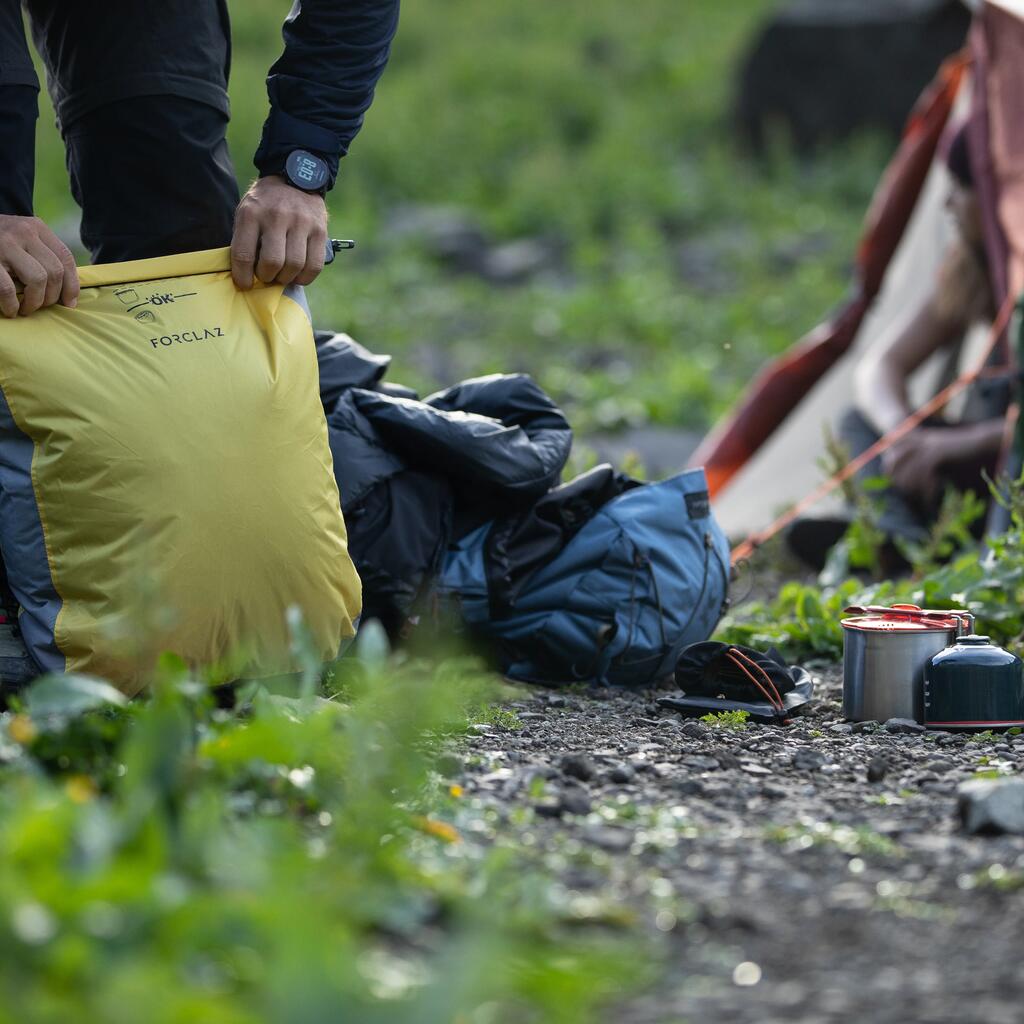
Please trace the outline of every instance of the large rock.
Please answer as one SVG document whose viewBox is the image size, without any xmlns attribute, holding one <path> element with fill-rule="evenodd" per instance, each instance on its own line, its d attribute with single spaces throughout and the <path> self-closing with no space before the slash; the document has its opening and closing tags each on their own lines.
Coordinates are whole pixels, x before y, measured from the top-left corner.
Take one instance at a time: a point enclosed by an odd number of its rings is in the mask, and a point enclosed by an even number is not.
<svg viewBox="0 0 1024 1024">
<path fill-rule="evenodd" d="M 963 783 L 958 789 L 958 812 L 963 829 L 970 834 L 1024 834 L 1024 781 L 1017 779 L 1000 780 L 973 780 Z"/>
<path fill-rule="evenodd" d="M 736 112 L 740 135 L 757 151 L 764 149 L 776 127 L 787 129 L 799 151 L 806 151 L 823 142 L 841 139 L 863 128 L 878 128 L 896 137 L 917 97 L 934 75 L 941 61 L 963 45 L 970 18 L 961 0 L 797 0 L 784 6 L 765 26 L 755 40 L 740 72 Z"/>
</svg>

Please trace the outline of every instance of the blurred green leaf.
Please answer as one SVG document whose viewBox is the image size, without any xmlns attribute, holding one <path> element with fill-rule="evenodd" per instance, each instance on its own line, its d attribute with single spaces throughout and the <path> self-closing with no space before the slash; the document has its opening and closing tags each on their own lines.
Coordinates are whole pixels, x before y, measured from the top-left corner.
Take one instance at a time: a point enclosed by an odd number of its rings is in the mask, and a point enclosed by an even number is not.
<svg viewBox="0 0 1024 1024">
<path fill-rule="evenodd" d="M 31 685 L 25 696 L 26 709 L 33 718 L 44 718 L 52 716 L 70 717 L 105 706 L 124 707 L 129 702 L 122 693 L 105 681 L 82 675 L 67 674 L 43 677 Z"/>
</svg>

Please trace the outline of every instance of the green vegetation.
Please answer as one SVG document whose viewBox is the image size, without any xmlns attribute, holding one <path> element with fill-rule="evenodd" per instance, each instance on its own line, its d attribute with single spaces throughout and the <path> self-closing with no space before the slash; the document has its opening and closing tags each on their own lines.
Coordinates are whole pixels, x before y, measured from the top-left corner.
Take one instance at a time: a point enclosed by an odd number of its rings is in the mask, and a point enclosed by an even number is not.
<svg viewBox="0 0 1024 1024">
<path fill-rule="evenodd" d="M 481 709 L 480 713 L 476 717 L 478 723 L 492 725 L 503 731 L 511 732 L 521 729 L 523 724 L 518 715 L 514 710 L 493 705 Z"/>
<path fill-rule="evenodd" d="M 1009 510 L 1011 525 L 1004 535 L 988 538 L 984 545 L 971 541 L 965 548 L 964 518 L 976 518 L 973 498 L 946 505 L 960 509 L 960 513 L 942 516 L 934 529 L 961 550 L 943 565 L 933 559 L 954 550 L 932 540 L 918 550 L 932 552 L 931 559 L 917 564 L 914 574 L 902 579 L 870 582 L 858 577 L 834 579 L 834 563 L 827 566 L 818 585 L 795 582 L 784 583 L 775 601 L 744 604 L 723 621 L 719 636 L 724 641 L 755 646 L 779 646 L 790 657 L 822 656 L 835 660 L 842 656 L 843 638 L 840 620 L 847 605 L 911 603 L 927 608 L 963 608 L 976 614 L 980 627 L 995 642 L 1019 650 L 1024 640 L 1024 476 L 993 489 L 997 499 Z"/>
<path fill-rule="evenodd" d="M 831 846 L 852 857 L 873 857 L 890 859 L 902 856 L 904 852 L 902 847 L 887 837 L 865 826 L 852 827 L 820 821 L 810 825 L 769 826 L 765 831 L 765 838 L 772 842 L 780 844 L 795 852 L 799 850 L 817 846 Z"/>
<path fill-rule="evenodd" d="M 217 1022 L 401 1021 L 446 1024 L 458 1019 L 590 1021 L 594 1006 L 639 980 L 624 941 L 566 907 L 521 851 L 489 847 L 493 824 L 436 771 L 443 744 L 467 728 L 467 710 L 476 708 L 493 686 L 469 659 L 450 659 L 440 665 L 364 656 L 340 662 L 325 689 L 318 674 L 240 690 L 234 707 L 217 707 L 207 686 L 171 657 L 163 658 L 148 701 L 129 703 L 103 683 L 75 676 L 41 680 L 0 723 L 0 933 L 3 943 L 4 1021 L 137 1023 Z"/>
<path fill-rule="evenodd" d="M 702 428 L 725 408 L 764 361 L 807 331 L 844 293 L 861 218 L 886 150 L 868 139 L 800 165 L 781 148 L 765 166 L 756 166 L 734 150 L 729 123 L 733 65 L 771 1 L 653 0 L 627 13 L 614 0 L 572 0 L 555 4 L 440 0 L 432 4 L 407 4 L 389 68 L 331 200 L 333 234 L 359 241 L 312 289 L 311 302 L 319 324 L 347 331 L 370 348 L 396 355 L 393 377 L 426 390 L 478 373 L 526 370 L 556 395 L 582 431 L 650 420 Z M 519 287 L 496 287 L 474 276 L 454 274 L 430 254 L 419 235 L 396 227 L 403 209 L 459 210 L 498 242 L 542 237 L 563 254 L 555 270 Z M 243 184 L 252 175 L 251 158 L 267 108 L 263 79 L 279 48 L 285 0 L 249 0 L 234 6 L 231 149 Z M 55 223 L 75 224 L 60 144 L 46 113 L 41 120 L 37 211 Z"/>
<path fill-rule="evenodd" d="M 700 717 L 700 721 L 716 729 L 727 731 L 745 731 L 748 726 L 749 713 L 742 710 L 715 712 Z"/>
</svg>

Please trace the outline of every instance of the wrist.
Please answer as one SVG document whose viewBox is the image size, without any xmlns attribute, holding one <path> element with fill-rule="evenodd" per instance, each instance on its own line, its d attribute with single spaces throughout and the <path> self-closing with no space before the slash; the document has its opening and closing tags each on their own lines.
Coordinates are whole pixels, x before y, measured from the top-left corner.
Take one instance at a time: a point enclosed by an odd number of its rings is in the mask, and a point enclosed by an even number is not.
<svg viewBox="0 0 1024 1024">
<path fill-rule="evenodd" d="M 278 161 L 261 171 L 261 177 L 274 177 L 302 193 L 324 197 L 329 187 L 330 172 L 327 162 L 315 154 L 303 149 L 293 149 L 282 162 Z"/>
<path fill-rule="evenodd" d="M 280 110 L 273 109 L 264 127 L 262 140 L 253 160 L 261 176 L 278 175 L 290 181 L 289 160 L 296 174 L 305 169 L 301 165 L 302 157 L 294 158 L 294 153 L 302 153 L 316 165 L 313 169 L 305 168 L 308 173 L 312 173 L 316 191 L 325 192 L 332 188 L 336 179 L 341 152 L 337 137 L 331 132 L 316 125 L 294 118 Z M 289 181 L 301 191 L 309 191 L 304 186 L 312 181 L 298 177 L 299 184 Z"/>
<path fill-rule="evenodd" d="M 961 455 L 972 457 L 984 457 L 998 452 L 1002 445 L 1005 428 L 1005 422 L 1000 419 L 993 419 L 964 425 L 961 429 Z"/>
</svg>

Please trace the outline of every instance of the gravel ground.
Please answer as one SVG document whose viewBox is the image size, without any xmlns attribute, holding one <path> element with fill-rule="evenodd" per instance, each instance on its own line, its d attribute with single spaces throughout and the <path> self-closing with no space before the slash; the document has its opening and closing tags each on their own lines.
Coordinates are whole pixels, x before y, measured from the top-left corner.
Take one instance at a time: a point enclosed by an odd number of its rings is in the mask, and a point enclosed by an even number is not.
<svg viewBox="0 0 1024 1024">
<path fill-rule="evenodd" d="M 842 721 L 838 673 L 832 669 L 819 677 L 815 703 L 789 727 L 749 725 L 739 732 L 712 727 L 659 710 L 652 694 L 532 692 L 506 706 L 516 717 L 477 726 L 452 771 L 471 807 L 493 824 L 478 830 L 485 841 L 533 848 L 573 918 L 654 938 L 664 962 L 658 979 L 607 1017 L 618 1024 L 711 1020 L 773 1022 L 861 1021 L 1014 1024 L 1023 1018 L 1024 978 L 1016 960 L 1024 898 L 1024 837 L 965 835 L 957 818 L 957 786 L 979 772 L 1012 776 L 1024 770 L 1024 735 L 977 738 L 938 733 L 903 734 Z"/>
</svg>

